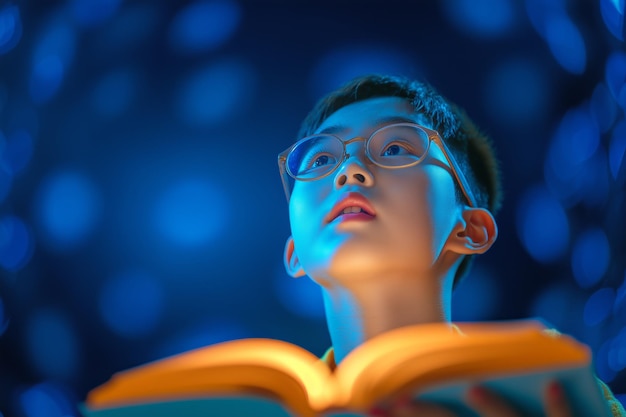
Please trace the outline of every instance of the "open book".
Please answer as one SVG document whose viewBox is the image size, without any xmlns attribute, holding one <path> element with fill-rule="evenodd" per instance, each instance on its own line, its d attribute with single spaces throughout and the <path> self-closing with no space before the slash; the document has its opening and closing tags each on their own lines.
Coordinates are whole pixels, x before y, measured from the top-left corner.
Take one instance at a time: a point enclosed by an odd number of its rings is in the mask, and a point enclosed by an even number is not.
<svg viewBox="0 0 626 417">
<path fill-rule="evenodd" d="M 556 378 L 563 384 L 576 416 L 612 416 L 593 373 L 589 348 L 568 336 L 549 330 L 537 320 L 458 324 L 461 331 L 447 324 L 428 324 L 405 327 L 377 336 L 351 352 L 334 371 L 308 351 L 291 343 L 268 339 L 245 339 L 226 342 L 194 350 L 115 374 L 109 381 L 91 391 L 83 405 L 83 415 L 90 417 L 172 416 L 272 416 L 365 415 L 374 404 L 397 395 L 410 394 L 417 398 L 445 404 L 462 416 L 475 416 L 464 404 L 463 395 L 470 384 L 480 382 L 500 393 L 531 415 L 541 415 L 543 393 L 548 382 Z"/>
</svg>

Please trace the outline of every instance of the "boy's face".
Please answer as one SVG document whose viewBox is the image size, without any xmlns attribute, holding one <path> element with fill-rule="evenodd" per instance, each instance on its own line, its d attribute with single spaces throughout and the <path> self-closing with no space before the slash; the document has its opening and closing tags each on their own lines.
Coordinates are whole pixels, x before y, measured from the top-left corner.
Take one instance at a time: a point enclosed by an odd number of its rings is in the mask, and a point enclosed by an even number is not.
<svg viewBox="0 0 626 417">
<path fill-rule="evenodd" d="M 430 269 L 446 248 L 446 242 L 461 214 L 462 208 L 456 200 L 453 175 L 440 148 L 433 142 L 424 160 L 414 166 L 398 169 L 382 168 L 372 163 L 365 154 L 365 142 L 360 140 L 347 144 L 347 152 L 351 155 L 333 173 L 323 178 L 311 181 L 295 181 L 289 204 L 289 212 L 295 258 L 287 255 L 287 261 L 292 263 L 291 275 L 298 275 L 297 268 L 301 268 L 321 285 L 331 285 L 334 280 L 346 285 L 368 276 L 378 277 L 395 273 L 421 276 Z M 417 114 L 406 100 L 394 96 L 360 101 L 341 108 L 327 118 L 315 133 L 328 130 L 345 141 L 358 137 L 366 139 L 376 130 L 388 124 L 406 121 L 432 128 L 431 124 L 424 116 Z M 343 215 L 329 221 L 329 215 L 341 200 L 351 196 L 364 199 L 369 211 L 375 211 L 374 215 Z"/>
</svg>

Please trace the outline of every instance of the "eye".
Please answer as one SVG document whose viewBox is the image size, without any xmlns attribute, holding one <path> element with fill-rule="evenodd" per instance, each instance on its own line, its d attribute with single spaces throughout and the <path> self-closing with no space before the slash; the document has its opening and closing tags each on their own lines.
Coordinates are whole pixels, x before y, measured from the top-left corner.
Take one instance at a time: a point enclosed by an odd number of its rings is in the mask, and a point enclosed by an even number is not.
<svg viewBox="0 0 626 417">
<path fill-rule="evenodd" d="M 337 158 L 333 154 L 329 153 L 318 152 L 313 154 L 308 155 L 301 163 L 301 167 L 299 171 L 301 175 L 311 174 L 316 171 L 324 171 L 328 168 L 336 164 Z"/>
<path fill-rule="evenodd" d="M 335 167 L 342 156 L 343 148 L 342 142 L 336 137 L 320 135 L 309 138 L 302 141 L 292 150 L 288 157 L 288 166 L 291 173 L 296 175 L 300 179 L 312 179 L 321 176 L 330 171 Z"/>
<path fill-rule="evenodd" d="M 310 168 L 314 168 L 329 164 L 330 162 L 330 156 L 328 155 L 320 155 L 312 161 Z"/>
<path fill-rule="evenodd" d="M 413 154 L 412 150 L 410 149 L 408 143 L 396 142 L 390 144 L 385 147 L 381 153 L 381 156 L 391 156 L 404 155 Z"/>
</svg>

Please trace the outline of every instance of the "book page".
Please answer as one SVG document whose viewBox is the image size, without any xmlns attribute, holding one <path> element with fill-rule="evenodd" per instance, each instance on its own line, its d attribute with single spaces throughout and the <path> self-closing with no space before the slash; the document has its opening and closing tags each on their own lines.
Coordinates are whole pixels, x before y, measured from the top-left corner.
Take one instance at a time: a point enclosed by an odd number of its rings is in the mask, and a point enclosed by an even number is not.
<svg viewBox="0 0 626 417">
<path fill-rule="evenodd" d="M 331 371 L 314 355 L 300 347 L 283 341 L 267 339 L 243 339 L 201 348 L 115 374 L 108 382 L 90 392 L 85 404 L 91 409 L 98 409 L 150 403 L 164 400 L 197 399 L 226 394 L 231 395 L 250 393 L 280 400 L 289 408 L 305 414 L 325 408 L 332 402 L 335 391 Z"/>
<path fill-rule="evenodd" d="M 451 332 L 449 326 L 441 324 L 410 326 L 379 336 L 352 352 L 339 366 L 336 375 L 341 385 L 348 388 L 343 399 L 355 409 L 366 409 L 376 402 L 397 395 L 399 391 L 416 390 L 421 392 L 435 385 L 462 380 L 485 380 L 532 372 L 540 372 L 551 369 L 577 368 L 590 365 L 590 354 L 588 348 L 567 336 L 554 336 L 545 332 L 542 326 L 535 322 L 495 323 L 463 325 L 463 333 Z"/>
</svg>

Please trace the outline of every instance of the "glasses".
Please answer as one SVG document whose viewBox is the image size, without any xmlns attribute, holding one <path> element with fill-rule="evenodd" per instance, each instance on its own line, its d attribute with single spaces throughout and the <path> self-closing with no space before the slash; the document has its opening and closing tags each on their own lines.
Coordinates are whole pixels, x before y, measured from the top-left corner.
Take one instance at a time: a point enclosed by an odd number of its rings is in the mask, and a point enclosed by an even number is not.
<svg viewBox="0 0 626 417">
<path fill-rule="evenodd" d="M 377 130 L 367 139 L 358 137 L 345 141 L 332 134 L 319 134 L 306 137 L 300 140 L 278 155 L 279 168 L 288 201 L 295 181 L 311 181 L 320 179 L 331 174 L 345 161 L 351 156 L 346 149 L 348 144 L 361 140 L 365 140 L 365 150 L 367 157 L 375 164 L 386 169 L 396 169 L 410 167 L 418 164 L 425 158 L 433 141 L 440 147 L 448 163 L 452 169 L 452 173 L 460 187 L 470 206 L 477 207 L 476 201 L 467 181 L 448 148 L 441 138 L 438 132 L 413 123 L 395 123 L 383 127 Z"/>
</svg>

